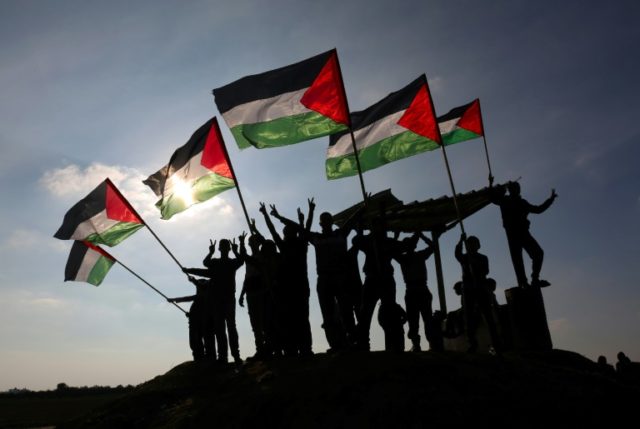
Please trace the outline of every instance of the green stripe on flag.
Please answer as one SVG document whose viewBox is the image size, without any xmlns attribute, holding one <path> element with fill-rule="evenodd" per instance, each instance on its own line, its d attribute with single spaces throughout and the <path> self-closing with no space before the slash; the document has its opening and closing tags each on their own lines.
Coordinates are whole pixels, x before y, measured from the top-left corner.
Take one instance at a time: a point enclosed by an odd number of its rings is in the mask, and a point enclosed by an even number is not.
<svg viewBox="0 0 640 429">
<path fill-rule="evenodd" d="M 99 286 L 105 277 L 107 273 L 113 265 L 115 261 L 105 257 L 101 256 L 96 262 L 90 272 L 88 277 L 86 281 L 92 285 Z"/>
<path fill-rule="evenodd" d="M 242 149 L 252 146 L 259 148 L 263 148 L 283 146 L 298 143 L 303 141 L 325 136 L 343 130 L 348 130 L 346 125 L 337 123 L 327 117 L 316 112 L 306 113 L 285 117 L 266 122 L 251 124 L 245 124 L 239 125 L 231 129 L 233 135 L 239 147 Z"/>
<path fill-rule="evenodd" d="M 445 145 L 449 145 L 481 137 L 481 135 L 462 128 L 458 128 L 453 131 L 445 134 L 442 134 L 442 138 Z"/>
<path fill-rule="evenodd" d="M 130 222 L 120 222 L 107 230 L 99 234 L 95 233 L 88 236 L 85 240 L 95 244 L 103 244 L 109 246 L 114 246 L 121 242 L 144 226 L 143 224 Z"/>
<path fill-rule="evenodd" d="M 192 193 L 191 196 L 192 201 L 186 201 L 183 197 L 173 194 L 162 200 L 157 205 L 161 212 L 162 219 L 169 219 L 174 215 L 185 210 L 192 205 L 205 201 L 222 192 L 235 187 L 235 180 L 213 173 L 195 180 L 191 188 Z"/>
<path fill-rule="evenodd" d="M 388 163 L 424 152 L 434 150 L 439 147 L 437 143 L 414 133 L 410 131 L 406 131 L 387 138 L 358 151 L 360 164 L 363 171 L 374 169 Z M 356 175 L 357 171 L 355 156 L 351 153 L 340 157 L 330 158 L 326 159 L 326 168 L 327 178 L 330 180 Z"/>
</svg>

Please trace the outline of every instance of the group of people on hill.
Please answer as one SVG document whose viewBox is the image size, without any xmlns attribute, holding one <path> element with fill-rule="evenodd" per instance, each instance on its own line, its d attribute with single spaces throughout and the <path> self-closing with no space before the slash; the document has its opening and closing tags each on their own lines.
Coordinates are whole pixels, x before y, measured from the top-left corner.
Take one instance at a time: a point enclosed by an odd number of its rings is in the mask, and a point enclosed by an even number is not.
<svg viewBox="0 0 640 429">
<path fill-rule="evenodd" d="M 385 333 L 385 350 L 404 351 L 404 323 L 409 322 L 408 335 L 414 351 L 421 351 L 419 321 L 423 321 L 425 336 L 431 350 L 443 350 L 442 328 L 432 313 L 432 295 L 427 286 L 426 261 L 433 252 L 433 242 L 419 231 L 400 240 L 398 232 L 391 238 L 383 215 L 374 217 L 367 226 L 368 234 L 363 231 L 360 210 L 338 228 L 334 227 L 333 216 L 326 211 L 319 216 L 320 231 L 311 231 L 316 203 L 310 198 L 306 217 L 299 208 L 297 221 L 282 216 L 273 204 L 269 211 L 263 202 L 260 209 L 272 238 L 263 237 L 252 220 L 250 237 L 245 233 L 232 240 L 222 239 L 218 246 L 219 256 L 215 258 L 216 242 L 210 242 L 209 251 L 203 261 L 204 268 L 184 268 L 196 289 L 196 295 L 168 299 L 172 302 L 193 301 L 189 314 L 189 341 L 195 361 L 206 358 L 227 363 L 229 348 L 235 363 L 241 362 L 235 318 L 236 308 L 236 272 L 244 263 L 246 268 L 238 303 L 242 307 L 246 304 L 255 341 L 255 358 L 264 359 L 281 356 L 308 356 L 313 354 L 309 310 L 310 287 L 308 278 L 307 255 L 309 245 L 314 246 L 317 272 L 317 295 L 322 317 L 322 326 L 331 352 L 348 349 L 369 350 L 371 322 L 379 300 L 378 320 Z M 457 287 L 462 299 L 471 352 L 477 349 L 476 330 L 480 317 L 484 317 L 489 328 L 494 349 L 499 350 L 501 344 L 493 316 L 495 301 L 495 282 L 488 278 L 489 271 L 488 258 L 479 252 L 480 242 L 476 237 L 463 234 L 454 253 L 462 268 L 462 281 Z M 507 196 L 502 187 L 493 188 L 492 201 L 500 206 L 519 285 L 530 285 L 515 263 L 522 265 L 522 250 L 528 251 L 533 263 L 532 286 L 543 286 L 547 283 L 539 279 L 542 251 L 528 231 L 527 214 L 544 212 L 556 197 L 555 191 L 542 206 L 533 206 L 520 197 L 518 183 L 511 182 Z M 393 259 L 400 265 L 405 287 L 404 308 L 396 302 Z M 364 253 L 363 281 L 360 274 L 358 255 Z M 281 236 L 275 228 L 272 216 L 284 225 Z M 355 234 L 349 246 L 349 237 L 355 229 Z M 417 251 L 420 240 L 426 245 Z"/>
</svg>

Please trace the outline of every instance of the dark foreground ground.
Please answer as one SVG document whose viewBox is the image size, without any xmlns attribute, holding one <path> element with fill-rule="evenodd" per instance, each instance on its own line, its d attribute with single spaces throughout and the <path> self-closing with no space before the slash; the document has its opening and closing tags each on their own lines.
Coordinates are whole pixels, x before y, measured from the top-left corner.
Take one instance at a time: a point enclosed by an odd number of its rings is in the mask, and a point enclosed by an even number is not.
<svg viewBox="0 0 640 429">
<path fill-rule="evenodd" d="M 331 356 L 321 355 L 305 360 L 284 360 L 250 363 L 237 370 L 190 362 L 179 365 L 167 373 L 139 386 L 130 393 L 82 417 L 59 427 L 70 428 L 113 428 L 300 427 L 307 428 L 404 427 L 408 428 L 453 426 L 471 423 L 494 426 L 537 427 L 561 424 L 611 425 L 623 421 L 635 428 L 640 402 L 640 385 L 600 374 L 593 362 L 577 354 L 563 351 L 509 354 L 501 358 L 453 353 L 352 353 Z"/>
<path fill-rule="evenodd" d="M 89 412 L 123 397 L 123 393 L 111 392 L 110 393 L 83 395 L 0 395 L 0 428 L 37 428 L 54 426 Z"/>
</svg>

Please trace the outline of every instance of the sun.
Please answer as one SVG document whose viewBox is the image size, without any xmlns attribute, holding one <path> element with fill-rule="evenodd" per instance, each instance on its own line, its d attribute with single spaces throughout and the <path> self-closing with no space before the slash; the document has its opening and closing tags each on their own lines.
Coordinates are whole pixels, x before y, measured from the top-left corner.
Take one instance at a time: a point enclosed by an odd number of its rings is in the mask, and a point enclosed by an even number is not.
<svg viewBox="0 0 640 429">
<path fill-rule="evenodd" d="M 173 181 L 173 194 L 178 198 L 183 201 L 186 206 L 192 206 L 195 202 L 193 198 L 193 194 L 191 186 L 186 182 L 176 177 Z"/>
</svg>

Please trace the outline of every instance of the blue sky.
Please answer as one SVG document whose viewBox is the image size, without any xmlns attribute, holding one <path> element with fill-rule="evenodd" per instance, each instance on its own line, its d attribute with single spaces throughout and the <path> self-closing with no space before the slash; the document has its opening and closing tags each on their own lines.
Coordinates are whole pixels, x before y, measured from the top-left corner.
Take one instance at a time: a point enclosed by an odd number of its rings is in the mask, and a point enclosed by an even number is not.
<svg viewBox="0 0 640 429">
<path fill-rule="evenodd" d="M 210 90 L 244 76 L 283 66 L 337 46 L 351 108 L 358 111 L 427 72 L 438 114 L 480 97 L 494 174 L 499 182 L 522 177 L 523 197 L 540 204 L 555 186 L 560 197 L 547 213 L 532 217 L 532 231 L 545 250 L 543 276 L 554 285 L 544 291 L 554 346 L 579 352 L 593 359 L 602 353 L 612 360 L 620 349 L 640 361 L 640 249 L 640 175 L 636 167 L 640 156 L 638 54 L 640 6 L 635 2 L 532 2 L 414 1 L 416 2 L 180 1 L 100 2 L 72 1 L 0 1 L 0 148 L 0 189 L 3 199 L 0 215 L 0 390 L 13 387 L 52 388 L 59 382 L 77 385 L 140 383 L 190 358 L 184 316 L 120 267 L 114 267 L 101 287 L 61 281 L 70 243 L 51 238 L 67 209 L 109 175 L 184 265 L 197 266 L 207 250 L 208 238 L 236 237 L 245 227 L 237 195 L 231 190 L 168 221 L 161 221 L 153 207 L 154 197 L 139 181 L 159 168 L 198 126 L 217 113 Z M 323 176 L 327 137 L 283 149 L 238 151 L 225 127 L 229 151 L 251 214 L 256 217 L 258 201 L 276 203 L 283 214 L 291 215 L 313 195 L 320 210 L 338 211 L 360 200 L 358 178 L 327 182 Z M 365 174 L 366 189 L 373 192 L 389 188 L 405 203 L 450 194 L 442 156 L 434 152 L 406 159 Z M 188 295 L 192 288 L 149 233 L 143 230 L 110 251 L 168 295 Z M 468 231 L 480 238 L 504 303 L 503 290 L 516 284 L 497 207 L 489 207 L 465 223 Z M 487 173 L 481 139 L 450 147 L 449 155 L 457 189 L 462 192 L 485 186 Z M 458 306 L 451 289 L 461 272 L 452 255 L 458 232 L 452 232 L 441 241 L 449 308 Z M 317 302 L 312 293 L 311 312 L 315 352 L 326 349 Z M 237 311 L 243 356 L 253 353 L 251 332 L 245 309 Z M 381 347 L 379 328 L 374 328 L 374 345 Z M 429 275 L 435 279 L 432 260 L 428 262 Z M 398 281 L 398 298 L 402 301 L 403 285 Z"/>
</svg>

